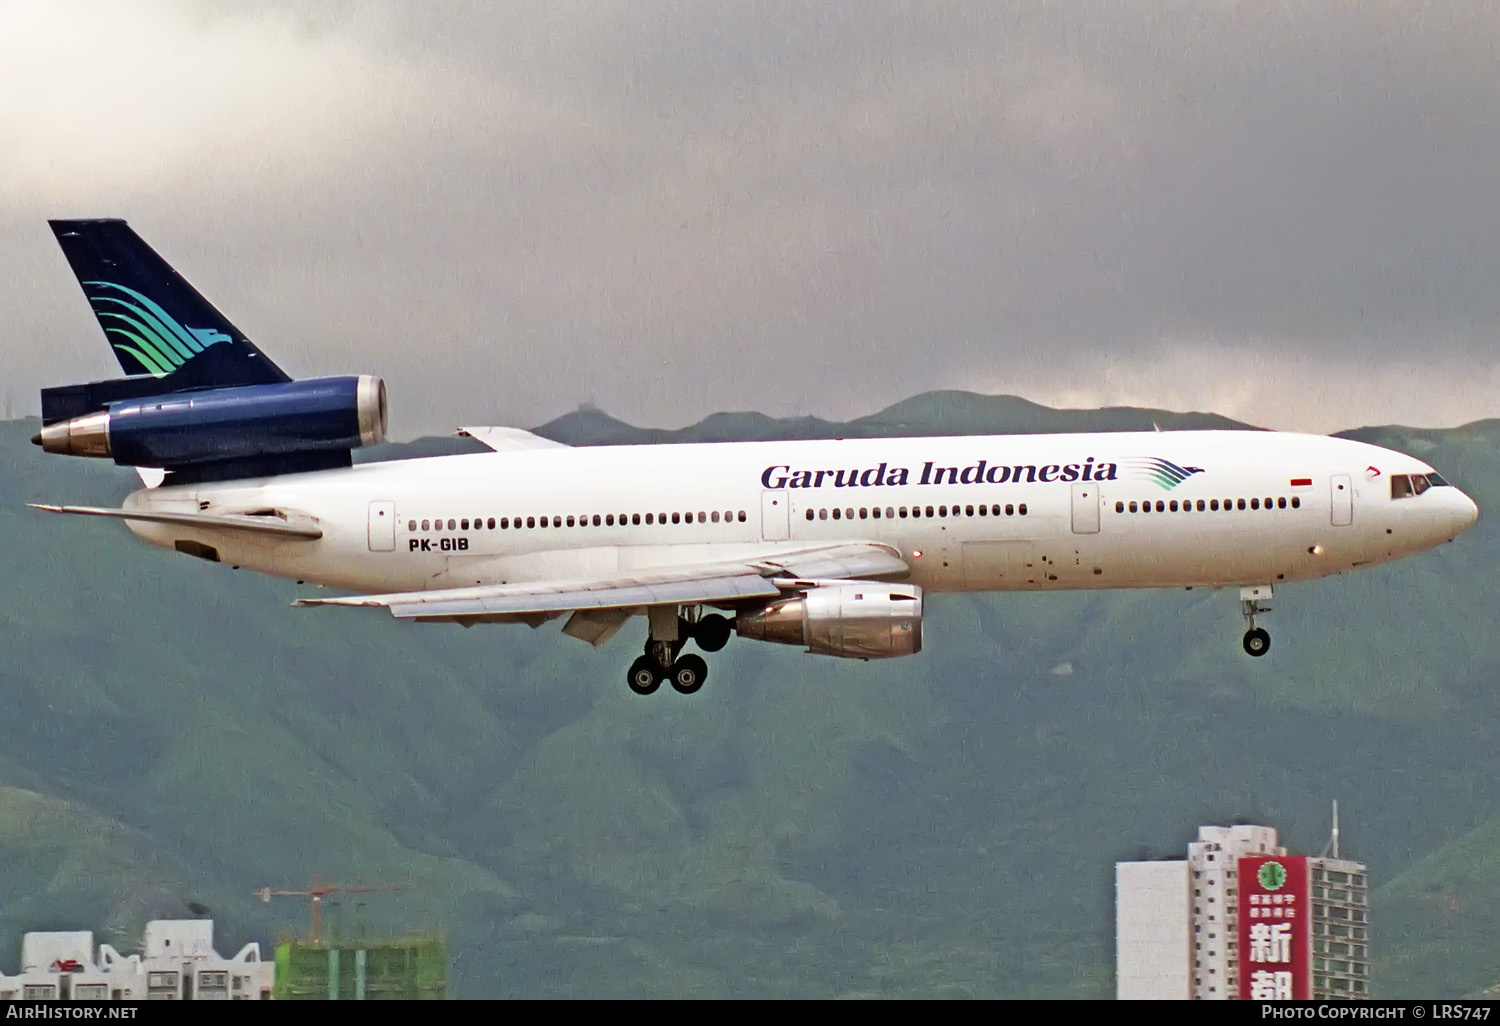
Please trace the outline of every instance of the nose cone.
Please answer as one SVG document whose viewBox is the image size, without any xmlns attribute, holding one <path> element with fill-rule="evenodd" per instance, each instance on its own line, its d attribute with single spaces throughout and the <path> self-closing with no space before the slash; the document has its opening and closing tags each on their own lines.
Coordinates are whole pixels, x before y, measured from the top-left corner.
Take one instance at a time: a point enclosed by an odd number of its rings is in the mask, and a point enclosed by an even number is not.
<svg viewBox="0 0 1500 1026">
<path fill-rule="evenodd" d="M 1461 532 L 1471 527 L 1478 521 L 1479 511 L 1477 504 L 1466 494 L 1459 492 L 1457 496 L 1460 500 L 1457 515 L 1457 531 Z"/>
</svg>

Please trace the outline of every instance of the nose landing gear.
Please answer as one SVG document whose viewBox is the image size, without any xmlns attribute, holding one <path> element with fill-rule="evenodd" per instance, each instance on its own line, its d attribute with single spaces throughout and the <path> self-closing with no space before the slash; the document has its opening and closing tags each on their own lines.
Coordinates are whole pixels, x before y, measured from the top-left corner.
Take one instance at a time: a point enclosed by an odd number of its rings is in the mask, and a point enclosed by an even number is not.
<svg viewBox="0 0 1500 1026">
<path fill-rule="evenodd" d="M 1239 591 L 1242 609 L 1248 628 L 1242 639 L 1242 645 L 1246 653 L 1253 657 L 1263 656 L 1270 650 L 1270 635 L 1268 631 L 1255 625 L 1255 617 L 1259 614 L 1269 612 L 1272 608 L 1270 602 L 1274 594 L 1271 585 L 1242 587 Z"/>
</svg>

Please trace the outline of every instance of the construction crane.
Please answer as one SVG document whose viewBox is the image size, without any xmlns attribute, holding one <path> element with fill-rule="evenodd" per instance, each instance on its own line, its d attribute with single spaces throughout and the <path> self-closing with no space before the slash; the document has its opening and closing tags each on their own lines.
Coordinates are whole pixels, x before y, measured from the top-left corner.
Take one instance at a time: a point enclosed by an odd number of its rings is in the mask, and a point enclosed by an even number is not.
<svg viewBox="0 0 1500 1026">
<path fill-rule="evenodd" d="M 337 893 L 382 892 L 408 889 L 403 885 L 385 885 L 379 886 L 357 885 L 323 885 L 316 882 L 311 888 L 304 890 L 289 890 L 273 889 L 268 886 L 252 893 L 268 904 L 273 896 L 305 896 L 310 898 L 310 924 L 309 943 L 315 945 L 321 943 L 321 933 L 323 900 L 327 895 Z"/>
</svg>

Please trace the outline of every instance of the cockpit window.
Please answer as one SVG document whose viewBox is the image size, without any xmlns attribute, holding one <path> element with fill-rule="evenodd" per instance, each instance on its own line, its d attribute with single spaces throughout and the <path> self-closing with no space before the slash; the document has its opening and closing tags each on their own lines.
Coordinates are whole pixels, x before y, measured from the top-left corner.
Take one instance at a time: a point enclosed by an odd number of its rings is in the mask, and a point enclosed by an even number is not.
<svg viewBox="0 0 1500 1026">
<path fill-rule="evenodd" d="M 1425 474 L 1397 475 L 1391 476 L 1391 499 L 1400 499 L 1422 494 L 1431 487 L 1452 486 L 1437 473 Z"/>
</svg>

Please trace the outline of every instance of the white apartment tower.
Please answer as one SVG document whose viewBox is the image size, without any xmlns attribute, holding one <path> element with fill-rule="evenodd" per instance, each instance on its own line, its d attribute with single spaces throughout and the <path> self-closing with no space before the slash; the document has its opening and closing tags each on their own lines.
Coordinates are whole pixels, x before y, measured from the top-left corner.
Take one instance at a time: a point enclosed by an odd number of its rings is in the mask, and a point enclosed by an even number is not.
<svg viewBox="0 0 1500 1026">
<path fill-rule="evenodd" d="M 1200 828 L 1184 859 L 1116 863 L 1118 999 L 1368 998 L 1369 970 L 1367 940 L 1368 890 L 1364 865 L 1334 858 L 1288 856 L 1273 827 L 1244 825 Z"/>
</svg>

